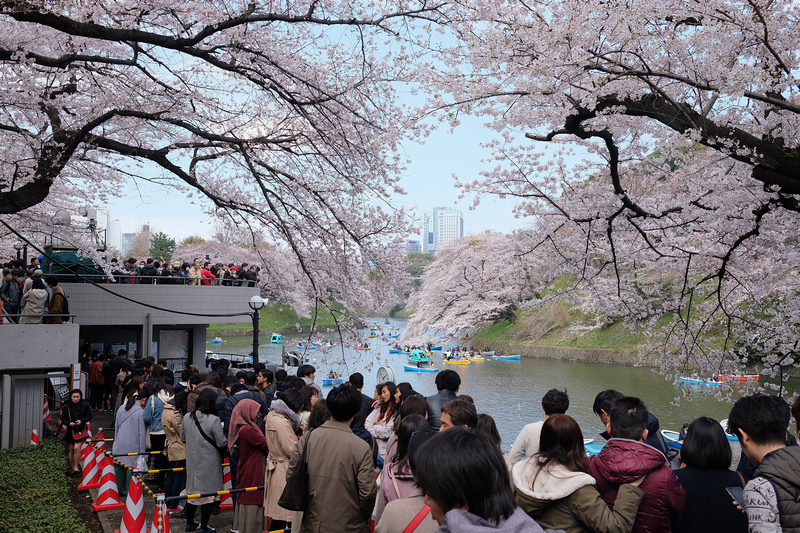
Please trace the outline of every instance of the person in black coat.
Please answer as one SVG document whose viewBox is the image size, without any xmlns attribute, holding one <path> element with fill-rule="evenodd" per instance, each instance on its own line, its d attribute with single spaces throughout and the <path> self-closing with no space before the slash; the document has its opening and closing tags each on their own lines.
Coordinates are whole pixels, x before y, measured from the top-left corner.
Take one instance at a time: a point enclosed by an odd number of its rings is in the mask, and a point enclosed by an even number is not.
<svg viewBox="0 0 800 533">
<path fill-rule="evenodd" d="M 744 533 L 748 530 L 747 515 L 732 504 L 732 499 L 725 489 L 729 487 L 744 487 L 746 481 L 739 473 L 729 470 L 732 458 L 732 453 L 723 429 L 716 420 L 706 417 L 700 417 L 690 424 L 681 449 L 681 456 L 683 467 L 674 471 L 685 491 L 685 504 L 682 519 L 673 528 L 674 533 Z"/>
<path fill-rule="evenodd" d="M 436 375 L 435 382 L 437 389 L 437 394 L 426 398 L 428 405 L 428 421 L 432 429 L 438 431 L 441 424 L 440 420 L 442 407 L 448 402 L 459 398 L 456 394 L 460 388 L 461 380 L 460 376 L 454 371 L 449 369 L 440 371 Z"/>
<path fill-rule="evenodd" d="M 86 425 L 92 418 L 92 412 L 89 402 L 84 399 L 81 390 L 76 388 L 70 391 L 69 399 L 62 405 L 62 423 L 66 428 L 66 433 L 64 439 L 67 445 L 67 452 L 72 475 L 80 475 L 80 450 L 82 443 L 86 439 L 76 440 L 75 435 L 87 429 Z"/>
</svg>

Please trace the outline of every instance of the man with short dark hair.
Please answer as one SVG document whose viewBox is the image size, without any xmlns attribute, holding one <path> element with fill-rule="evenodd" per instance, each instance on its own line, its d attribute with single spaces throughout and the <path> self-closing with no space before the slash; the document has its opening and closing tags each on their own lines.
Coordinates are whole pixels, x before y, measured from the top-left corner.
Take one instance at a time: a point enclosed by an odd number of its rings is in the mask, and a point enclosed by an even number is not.
<svg viewBox="0 0 800 533">
<path fill-rule="evenodd" d="M 744 495 L 749 530 L 755 532 L 790 531 L 795 532 L 800 530 L 800 503 L 797 498 L 800 493 L 800 446 L 786 446 L 786 431 L 790 418 L 790 411 L 787 402 L 777 396 L 755 395 L 742 398 L 735 403 L 728 416 L 728 430 L 739 438 L 742 451 L 757 467 L 754 478 L 746 484 Z"/>
<path fill-rule="evenodd" d="M 303 364 L 298 367 L 296 375 L 298 378 L 302 378 L 306 385 L 314 387 L 318 392 L 321 398 L 322 392 L 321 388 L 315 381 L 315 372 L 316 370 L 314 366 L 309 364 Z"/>
<path fill-rule="evenodd" d="M 604 426 L 608 424 L 609 420 L 608 413 L 613 403 L 624 396 L 621 392 L 611 389 L 600 391 L 596 397 L 593 406 L 593 410 L 600 419 Z M 663 436 L 659 430 L 660 426 L 658 418 L 652 413 L 648 412 L 648 420 L 647 424 L 648 434 L 645 443 L 655 448 L 668 457 L 674 457 L 675 454 L 669 449 Z M 604 431 L 599 435 L 608 441 L 610 437 L 607 431 Z"/>
<path fill-rule="evenodd" d="M 539 445 L 541 430 L 545 420 L 555 414 L 565 414 L 569 406 L 569 399 L 566 390 L 562 392 L 557 389 L 553 388 L 546 393 L 541 401 L 543 410 L 545 414 L 544 420 L 525 425 L 514 442 L 509 453 L 509 459 L 512 464 L 519 462 L 524 457 L 530 457 L 539 450 Z"/>
<path fill-rule="evenodd" d="M 377 493 L 371 447 L 351 431 L 350 424 L 361 407 L 361 394 L 350 385 L 341 385 L 328 393 L 326 403 L 332 418 L 318 428 L 307 433 L 295 445 L 286 476 L 290 476 L 297 465 L 307 440 L 307 464 L 309 493 L 313 495 L 303 516 L 301 531 L 340 531 L 369 533 L 371 516 Z"/>
<path fill-rule="evenodd" d="M 273 399 L 275 391 L 272 385 L 274 379 L 274 375 L 272 371 L 265 368 L 258 371 L 257 380 L 257 384 L 267 403 L 269 405 Z"/>
<path fill-rule="evenodd" d="M 476 428 L 478 420 L 477 413 L 474 404 L 466 400 L 458 399 L 449 402 L 442 406 L 441 410 L 440 425 L 439 431 L 444 431 L 453 427 Z"/>
<path fill-rule="evenodd" d="M 440 371 L 436 374 L 435 383 L 438 392 L 434 395 L 427 397 L 426 400 L 428 404 L 428 420 L 431 427 L 435 432 L 439 429 L 441 424 L 440 420 L 441 416 L 442 408 L 446 403 L 459 398 L 456 394 L 460 388 L 461 380 L 460 376 L 455 371 L 447 369 Z"/>
<path fill-rule="evenodd" d="M 0 298 L 2 298 L 2 302 L 4 314 L 17 315 L 20 313 L 20 309 L 21 295 L 19 277 L 22 273 L 21 269 L 14 268 L 10 273 L 10 276 L 4 281 L 0 290 Z M 19 316 L 10 316 L 5 318 L 12 323 L 19 323 Z"/>
<path fill-rule="evenodd" d="M 349 384 L 361 393 L 362 403 L 361 411 L 364 415 L 363 420 L 367 418 L 372 411 L 373 399 L 362 392 L 364 384 L 364 380 L 363 376 L 360 372 L 356 372 L 351 374 L 348 380 Z"/>
<path fill-rule="evenodd" d="M 685 493 L 677 477 L 666 463 L 666 457 L 661 452 L 644 442 L 647 438 L 648 410 L 640 398 L 622 397 L 615 401 L 605 412 L 608 416 L 607 431 L 612 437 L 599 453 L 590 459 L 590 472 L 597 482 L 597 489 L 606 503 L 613 508 L 621 484 L 629 483 L 645 476 L 640 488 L 644 493 L 633 528 L 633 533 L 671 533 L 673 524 L 679 521 L 683 512 Z"/>
</svg>

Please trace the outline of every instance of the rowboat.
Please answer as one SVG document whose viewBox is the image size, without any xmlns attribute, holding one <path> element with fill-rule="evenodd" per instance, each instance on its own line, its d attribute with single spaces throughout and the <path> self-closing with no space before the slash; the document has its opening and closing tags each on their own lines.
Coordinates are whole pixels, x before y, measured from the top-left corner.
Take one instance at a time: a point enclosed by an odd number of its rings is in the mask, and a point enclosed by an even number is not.
<svg viewBox="0 0 800 533">
<path fill-rule="evenodd" d="M 425 367 L 418 367 L 410 365 L 404 365 L 404 371 L 411 372 L 425 372 L 434 373 L 438 372 L 438 369 Z"/>
<path fill-rule="evenodd" d="M 409 355 L 410 352 L 406 352 L 401 350 L 393 349 L 389 349 L 388 353 L 391 354 L 402 354 Z"/>
<path fill-rule="evenodd" d="M 518 361 L 522 358 L 521 357 L 520 355 L 512 355 L 500 356 L 496 355 L 491 357 L 494 360 L 511 360 Z"/>
<path fill-rule="evenodd" d="M 480 357 L 469 357 L 468 355 L 467 359 L 468 361 L 475 362 L 484 362 L 485 360 L 484 358 Z"/>
<path fill-rule="evenodd" d="M 495 355 L 495 351 L 493 350 L 491 351 L 482 351 L 478 352 L 478 355 L 485 356 L 493 356 Z"/>
<path fill-rule="evenodd" d="M 680 376 L 676 380 L 683 384 L 705 386 L 718 386 L 722 384 L 722 381 L 700 378 Z"/>
<path fill-rule="evenodd" d="M 442 350 L 442 346 L 435 346 L 430 349 L 433 351 L 440 351 Z"/>
<path fill-rule="evenodd" d="M 728 440 L 731 441 L 738 441 L 738 438 L 734 435 L 730 434 L 728 431 L 728 419 L 724 419 L 720 421 L 720 425 L 721 425 L 725 433 Z"/>
<path fill-rule="evenodd" d="M 305 346 L 307 345 L 298 345 L 297 349 L 298 348 L 300 350 L 315 350 L 316 348 L 315 346 L 311 345 Z"/>
<path fill-rule="evenodd" d="M 667 444 L 673 448 L 680 450 L 682 446 L 682 440 L 680 440 L 680 433 L 675 431 L 669 430 L 660 430 L 661 433 L 665 440 Z"/>
<path fill-rule="evenodd" d="M 372 349 L 368 347 L 367 347 L 358 347 L 356 348 L 357 350 L 368 351 Z"/>
<path fill-rule="evenodd" d="M 216 337 L 210 342 L 216 344 L 224 342 L 220 337 Z"/>
<path fill-rule="evenodd" d="M 375 334 L 371 334 L 367 335 L 367 338 L 377 338 L 377 335 Z"/>
<path fill-rule="evenodd" d="M 596 455 L 602 450 L 603 446 L 604 445 L 600 444 L 590 443 L 591 444 L 586 444 L 584 445 L 587 455 Z"/>
<path fill-rule="evenodd" d="M 468 340 L 471 338 L 467 336 L 462 336 L 461 338 L 460 336 L 460 340 Z"/>
<path fill-rule="evenodd" d="M 339 378 L 337 379 L 324 379 L 322 380 L 323 384 L 323 386 L 334 386 L 342 384 L 345 380 L 343 378 Z"/>
<path fill-rule="evenodd" d="M 445 364 L 457 365 L 461 365 L 463 366 L 468 364 L 470 362 L 467 360 L 456 360 L 454 361 L 444 361 Z"/>
<path fill-rule="evenodd" d="M 758 381 L 760 376 L 759 374 L 751 375 L 746 374 L 744 375 L 719 375 L 715 376 L 716 379 L 722 381 L 738 381 L 745 382 L 749 380 L 753 380 Z"/>
</svg>

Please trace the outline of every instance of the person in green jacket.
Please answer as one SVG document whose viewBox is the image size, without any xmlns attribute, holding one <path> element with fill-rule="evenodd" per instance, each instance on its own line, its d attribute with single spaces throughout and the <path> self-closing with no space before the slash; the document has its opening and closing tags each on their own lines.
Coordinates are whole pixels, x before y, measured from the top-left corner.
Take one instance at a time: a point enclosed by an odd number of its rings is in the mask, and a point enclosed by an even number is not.
<svg viewBox="0 0 800 533">
<path fill-rule="evenodd" d="M 566 414 L 556 414 L 547 418 L 542 426 L 539 452 L 513 466 L 512 473 L 515 493 L 519 506 L 544 528 L 564 531 L 568 533 L 629 533 L 632 529 L 644 492 L 639 488 L 644 476 L 628 484 L 621 484 L 613 511 L 604 502 L 595 486 L 596 481 L 590 474 L 581 431 L 576 421 Z"/>
</svg>

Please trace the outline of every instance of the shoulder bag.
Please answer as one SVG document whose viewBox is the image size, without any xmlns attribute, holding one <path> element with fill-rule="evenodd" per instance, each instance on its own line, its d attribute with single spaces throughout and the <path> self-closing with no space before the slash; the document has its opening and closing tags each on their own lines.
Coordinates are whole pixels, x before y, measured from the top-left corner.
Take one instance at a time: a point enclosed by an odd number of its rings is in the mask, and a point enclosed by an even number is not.
<svg viewBox="0 0 800 533">
<path fill-rule="evenodd" d="M 313 429 L 309 431 L 304 444 L 302 453 L 291 475 L 287 480 L 286 485 L 278 501 L 278 505 L 285 509 L 296 511 L 306 511 L 309 503 L 309 481 L 307 463 L 307 447 Z"/>
<path fill-rule="evenodd" d="M 89 430 L 86 428 L 82 431 L 73 433 L 72 436 L 73 441 L 77 442 L 81 442 L 86 440 L 91 437 Z M 67 407 L 67 411 L 69 422 L 73 422 L 72 417 L 72 411 L 68 405 Z"/>
<path fill-rule="evenodd" d="M 224 459 L 230 456 L 230 453 L 227 447 L 228 446 L 218 447 L 215 441 L 204 432 L 201 426 L 194 413 L 192 413 L 191 417 L 194 421 L 202 437 L 212 445 L 220 454 L 222 459 Z"/>
</svg>

